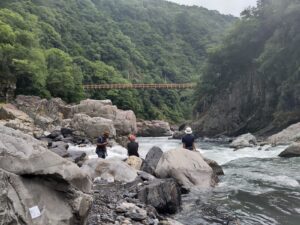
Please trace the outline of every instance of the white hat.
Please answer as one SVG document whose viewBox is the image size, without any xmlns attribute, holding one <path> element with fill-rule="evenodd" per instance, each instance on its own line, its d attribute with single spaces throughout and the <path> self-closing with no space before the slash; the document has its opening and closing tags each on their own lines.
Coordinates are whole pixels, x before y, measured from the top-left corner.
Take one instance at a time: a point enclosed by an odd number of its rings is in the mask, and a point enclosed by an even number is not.
<svg viewBox="0 0 300 225">
<path fill-rule="evenodd" d="M 185 130 L 185 133 L 188 134 L 192 134 L 192 129 L 189 127 L 188 126 Z"/>
</svg>

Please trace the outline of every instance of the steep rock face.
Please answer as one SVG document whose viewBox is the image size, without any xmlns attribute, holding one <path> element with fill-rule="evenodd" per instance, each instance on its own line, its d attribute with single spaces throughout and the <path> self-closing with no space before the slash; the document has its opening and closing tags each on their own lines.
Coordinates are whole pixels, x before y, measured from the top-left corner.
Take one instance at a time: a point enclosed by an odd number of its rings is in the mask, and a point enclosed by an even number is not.
<svg viewBox="0 0 300 225">
<path fill-rule="evenodd" d="M 31 136 L 7 127 L 0 125 L 0 187 L 1 191 L 0 196 L 0 212 L 6 212 L 0 214 L 0 220 L 3 224 L 32 225 L 40 225 L 44 224 L 49 225 L 79 225 L 85 223 L 92 200 L 89 194 L 91 190 L 91 181 L 87 174 L 85 173 L 73 163 L 66 160 L 46 149 L 43 143 L 35 139 Z M 37 218 L 33 218 L 29 212 L 29 209 L 36 205 L 42 213 Z"/>
<path fill-rule="evenodd" d="M 271 89 L 266 89 L 259 77 L 250 73 L 241 79 L 232 81 L 229 87 L 224 90 L 220 90 L 220 92 L 212 98 L 210 102 L 206 101 L 204 98 L 199 101 L 197 108 L 197 121 L 192 126 L 197 134 L 211 136 L 219 134 L 230 135 L 236 135 L 265 128 L 272 120 L 272 111 L 273 109 L 271 103 L 276 97 L 276 93 Z"/>
</svg>

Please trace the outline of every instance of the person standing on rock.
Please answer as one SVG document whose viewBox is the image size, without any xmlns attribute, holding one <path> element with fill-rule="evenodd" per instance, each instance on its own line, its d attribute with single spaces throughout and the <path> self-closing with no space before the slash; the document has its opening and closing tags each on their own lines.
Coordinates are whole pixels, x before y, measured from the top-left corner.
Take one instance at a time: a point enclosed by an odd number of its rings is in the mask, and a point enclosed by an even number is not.
<svg viewBox="0 0 300 225">
<path fill-rule="evenodd" d="M 128 155 L 129 156 L 135 156 L 139 157 L 138 149 L 139 147 L 138 142 L 137 144 L 135 135 L 132 134 L 128 136 L 129 142 L 127 145 Z"/>
<path fill-rule="evenodd" d="M 106 148 L 108 144 L 108 140 L 110 133 L 107 131 L 105 131 L 102 136 L 100 136 L 97 140 L 97 144 L 96 153 L 98 156 L 98 158 L 102 158 L 105 159 L 107 155 L 107 150 Z"/>
<path fill-rule="evenodd" d="M 189 127 L 188 126 L 185 130 L 185 134 L 182 139 L 183 147 L 184 148 L 192 151 L 196 151 L 195 142 L 194 144 L 195 140 L 195 139 L 192 133 L 193 133 L 191 128 Z"/>
</svg>

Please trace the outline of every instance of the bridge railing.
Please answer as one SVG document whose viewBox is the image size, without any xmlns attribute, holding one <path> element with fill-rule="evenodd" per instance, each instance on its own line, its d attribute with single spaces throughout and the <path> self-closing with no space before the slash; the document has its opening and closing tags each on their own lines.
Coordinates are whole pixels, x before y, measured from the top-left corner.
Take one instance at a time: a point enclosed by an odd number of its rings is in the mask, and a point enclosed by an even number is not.
<svg viewBox="0 0 300 225">
<path fill-rule="evenodd" d="M 84 87 L 84 89 L 90 89 L 94 90 L 101 89 L 188 89 L 193 88 L 197 85 L 194 83 L 180 83 L 182 84 L 174 83 L 164 83 L 162 84 L 87 84 L 83 85 Z"/>
</svg>

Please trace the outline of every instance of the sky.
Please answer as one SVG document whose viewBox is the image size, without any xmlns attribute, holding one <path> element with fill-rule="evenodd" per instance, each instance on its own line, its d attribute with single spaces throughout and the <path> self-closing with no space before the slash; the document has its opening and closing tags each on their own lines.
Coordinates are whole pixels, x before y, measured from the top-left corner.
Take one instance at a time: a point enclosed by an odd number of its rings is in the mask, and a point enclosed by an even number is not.
<svg viewBox="0 0 300 225">
<path fill-rule="evenodd" d="M 188 5 L 193 5 L 202 6 L 209 9 L 214 10 L 218 10 L 220 13 L 225 14 L 231 14 L 235 16 L 239 16 L 242 11 L 249 6 L 256 6 L 256 0 L 169 0 L 167 1 L 175 2 L 179 4 Z"/>
</svg>

